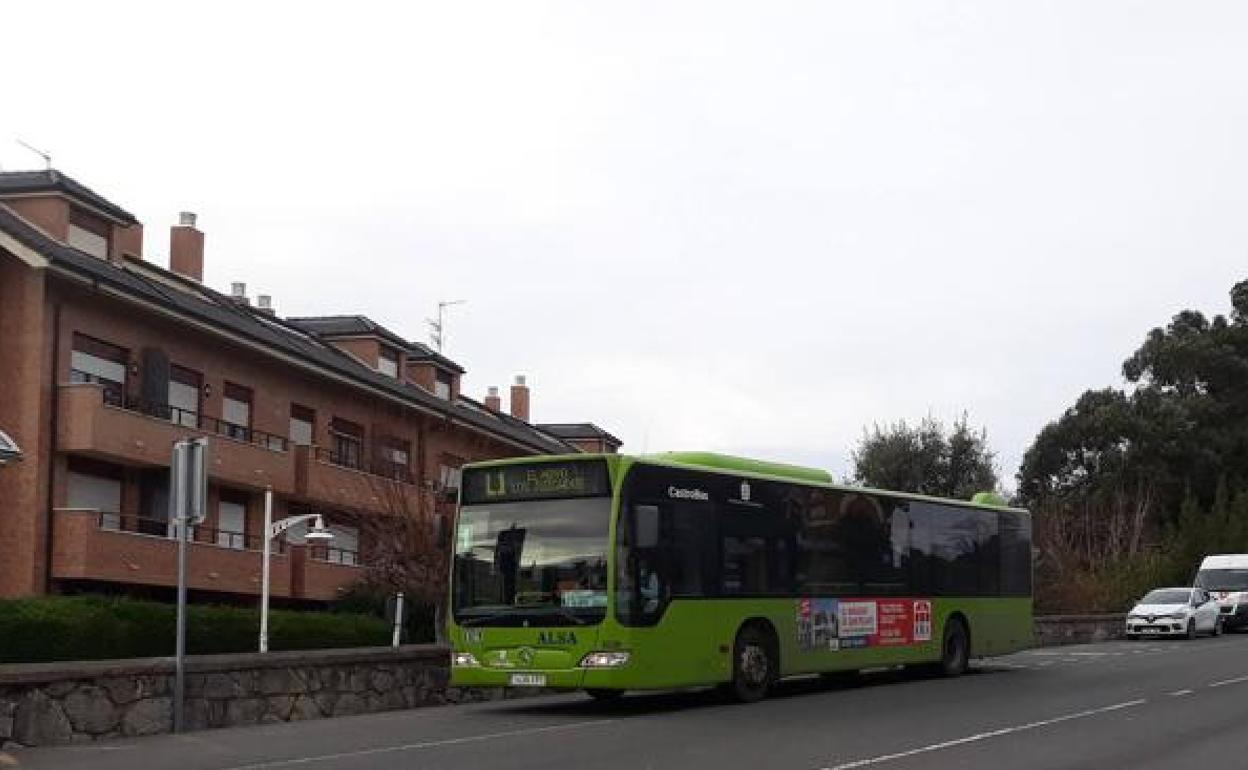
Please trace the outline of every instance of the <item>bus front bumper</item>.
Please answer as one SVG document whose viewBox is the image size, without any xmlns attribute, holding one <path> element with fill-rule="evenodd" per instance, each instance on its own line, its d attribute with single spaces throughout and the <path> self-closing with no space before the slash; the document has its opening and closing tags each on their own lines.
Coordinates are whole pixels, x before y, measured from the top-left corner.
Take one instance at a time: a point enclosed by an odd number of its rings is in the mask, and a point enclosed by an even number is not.
<svg viewBox="0 0 1248 770">
<path fill-rule="evenodd" d="M 575 690 L 595 688 L 610 689 L 623 689 L 623 669 L 586 669 L 582 668 L 558 670 L 532 670 L 502 669 L 477 666 L 451 668 L 450 687 L 524 687 L 560 690 Z"/>
</svg>

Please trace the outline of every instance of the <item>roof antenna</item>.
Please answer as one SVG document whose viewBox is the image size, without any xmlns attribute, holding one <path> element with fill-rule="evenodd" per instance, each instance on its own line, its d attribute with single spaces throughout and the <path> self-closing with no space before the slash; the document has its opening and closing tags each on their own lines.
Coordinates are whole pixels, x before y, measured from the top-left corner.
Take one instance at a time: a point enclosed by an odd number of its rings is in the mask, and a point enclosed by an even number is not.
<svg viewBox="0 0 1248 770">
<path fill-rule="evenodd" d="M 444 317 L 446 308 L 456 305 L 465 304 L 468 300 L 455 300 L 451 301 L 439 301 L 437 307 L 437 315 L 436 319 L 427 319 L 427 323 L 430 328 L 430 338 L 439 353 L 443 351 L 445 336 L 445 322 Z"/>
<path fill-rule="evenodd" d="M 52 157 L 50 153 L 46 151 L 37 148 L 19 138 L 15 138 L 16 143 L 17 143 L 30 151 L 40 156 L 44 161 L 46 170 L 52 170 Z"/>
</svg>

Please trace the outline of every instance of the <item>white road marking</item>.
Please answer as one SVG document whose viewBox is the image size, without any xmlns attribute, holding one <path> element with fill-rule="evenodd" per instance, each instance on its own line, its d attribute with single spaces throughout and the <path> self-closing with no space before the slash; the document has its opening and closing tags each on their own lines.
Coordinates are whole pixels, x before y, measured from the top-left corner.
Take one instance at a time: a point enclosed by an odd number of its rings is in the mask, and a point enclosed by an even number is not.
<svg viewBox="0 0 1248 770">
<path fill-rule="evenodd" d="M 226 770 L 261 770 L 265 768 L 285 767 L 333 761 L 341 759 L 407 751 L 412 751 L 530 735 L 536 735 L 553 732 L 612 724 L 619 720 L 605 719 L 533 728 L 528 728 L 477 735 L 366 749 L 361 750 L 286 759 L 235 766 Z"/>
<path fill-rule="evenodd" d="M 1189 695 L 1193 693 L 1193 689 L 1182 689 L 1167 694 L 1173 697 Z"/>
<path fill-rule="evenodd" d="M 848 762 L 824 768 L 823 770 L 847 770 L 890 762 L 915 756 L 982 741 L 1015 733 L 1032 730 L 1060 723 L 1099 715 L 1141 705 L 1148 701 L 1144 699 L 1138 699 L 1087 710 L 1081 711 L 1052 718 L 998 729 L 900 752 Z"/>
<path fill-rule="evenodd" d="M 1216 682 L 1207 685 L 1210 687 L 1218 687 L 1246 682 L 1248 682 L 1248 676 L 1243 676 L 1235 678 Z"/>
</svg>

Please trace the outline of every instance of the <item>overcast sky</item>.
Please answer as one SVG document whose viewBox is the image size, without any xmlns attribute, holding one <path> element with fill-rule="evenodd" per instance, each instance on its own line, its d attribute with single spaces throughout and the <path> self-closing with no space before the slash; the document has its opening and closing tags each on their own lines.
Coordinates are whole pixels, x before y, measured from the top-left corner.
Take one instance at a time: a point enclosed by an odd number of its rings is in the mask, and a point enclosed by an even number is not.
<svg viewBox="0 0 1248 770">
<path fill-rule="evenodd" d="M 1240 2 L 1125 2 L 563 3 L 311 3 L 91 3 L 46 2 L 8 4 L 3 11 L 4 86 L 0 102 L 0 165 L 9 170 L 41 166 L 14 138 L 52 150 L 55 166 L 135 213 L 147 226 L 146 256 L 166 264 L 169 226 L 181 209 L 195 210 L 207 235 L 207 281 L 219 290 L 243 279 L 251 294 L 270 293 L 282 315 L 363 313 L 416 340 L 439 299 L 468 299 L 450 312 L 447 353 L 465 365 L 470 396 L 527 373 L 537 421 L 593 421 L 621 437 L 629 450 L 709 449 L 817 465 L 842 475 L 865 424 L 962 413 L 986 427 L 1007 479 L 1036 432 L 1087 388 L 1121 383 L 1120 364 L 1150 329 L 1186 306 L 1225 312 L 1229 287 L 1248 273 L 1248 6 Z"/>
</svg>

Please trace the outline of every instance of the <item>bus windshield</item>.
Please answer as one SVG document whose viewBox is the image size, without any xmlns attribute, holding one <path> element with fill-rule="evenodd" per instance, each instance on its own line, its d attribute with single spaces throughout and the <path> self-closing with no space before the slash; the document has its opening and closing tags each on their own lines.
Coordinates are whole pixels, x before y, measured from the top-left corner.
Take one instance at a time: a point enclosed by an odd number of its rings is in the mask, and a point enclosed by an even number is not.
<svg viewBox="0 0 1248 770">
<path fill-rule="evenodd" d="M 461 509 L 455 538 L 453 611 L 457 623 L 468 626 L 505 626 L 529 624 L 557 626 L 599 623 L 605 616 L 607 601 L 607 554 L 611 497 L 470 504 Z"/>
<path fill-rule="evenodd" d="M 1226 591 L 1243 591 L 1248 590 L 1248 569 L 1206 569 L 1199 572 L 1197 577 L 1196 584 L 1209 590 Z"/>
</svg>

